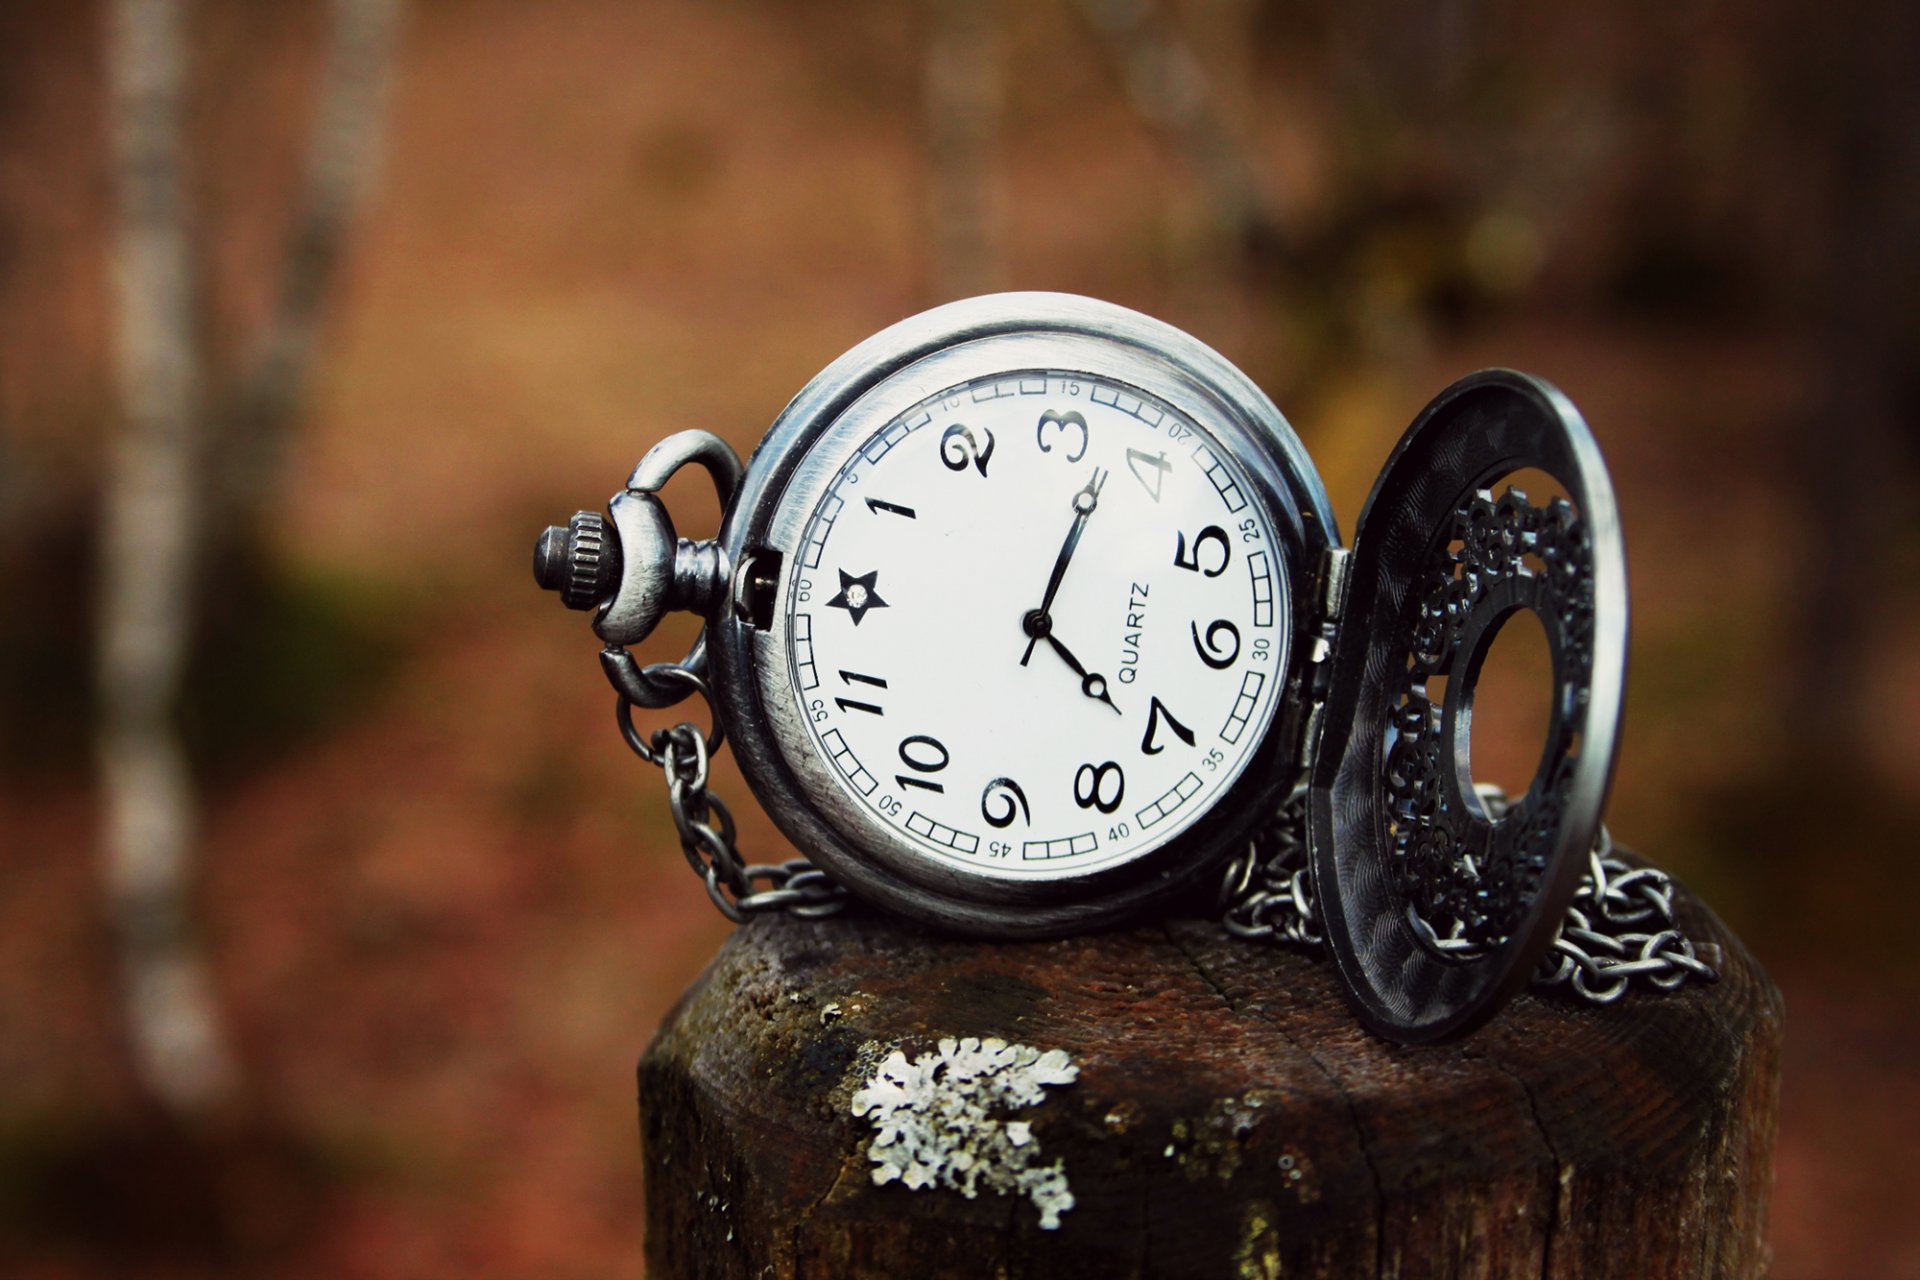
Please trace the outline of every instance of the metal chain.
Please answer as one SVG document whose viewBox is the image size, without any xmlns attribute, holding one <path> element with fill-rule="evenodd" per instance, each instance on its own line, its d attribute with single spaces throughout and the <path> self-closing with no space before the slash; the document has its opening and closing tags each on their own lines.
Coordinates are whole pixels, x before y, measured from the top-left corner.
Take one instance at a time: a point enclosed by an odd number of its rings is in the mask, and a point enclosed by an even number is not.
<svg viewBox="0 0 1920 1280">
<path fill-rule="evenodd" d="M 711 739 L 694 724 L 683 722 L 642 739 L 632 720 L 633 702 L 620 694 L 615 713 L 623 738 L 638 757 L 662 769 L 667 783 L 669 806 L 686 857 L 719 912 L 738 924 L 761 912 L 784 910 L 801 917 L 823 917 L 840 911 L 846 905 L 847 893 L 823 871 L 802 858 L 775 864 L 748 863 L 737 846 L 735 822 L 727 806 L 708 790 L 711 751 L 722 739 L 717 727 Z M 702 677 L 684 667 L 672 667 L 680 679 L 712 705 L 711 691 Z"/>
<path fill-rule="evenodd" d="M 1690 978 L 1715 982 L 1718 947 L 1692 941 L 1675 928 L 1672 879 L 1659 869 L 1633 866 L 1614 855 L 1609 834 L 1602 827 L 1575 897 L 1532 984 L 1542 990 L 1565 988 L 1591 1004 L 1608 1004 L 1625 994 L 1636 976 L 1661 989 L 1673 989 Z M 771 910 L 817 919 L 843 910 L 849 895 L 828 874 L 804 858 L 771 864 L 748 863 L 737 846 L 735 822 L 727 806 L 708 790 L 710 758 L 723 740 L 717 717 L 711 737 L 689 721 L 642 736 L 633 721 L 634 701 L 623 693 L 617 696 L 616 718 L 623 738 L 638 757 L 662 769 L 681 848 L 717 909 L 736 924 Z M 1220 900 L 1222 927 L 1241 939 L 1267 939 L 1318 953 L 1323 947 L 1305 845 L 1305 792 L 1296 791 L 1226 870 Z M 655 664 L 644 671 L 655 682 L 676 682 L 685 688 L 672 702 L 696 693 L 715 712 L 711 689 L 701 674 L 681 665 Z M 1430 946 L 1465 956 L 1475 954 L 1469 939 L 1428 935 Z M 1503 794 L 1482 788 L 1481 801 L 1496 815 L 1507 805 Z"/>
<path fill-rule="evenodd" d="M 1549 952 L 1531 981 L 1536 990 L 1566 989 L 1589 1004 L 1609 1004 L 1625 994 L 1636 976 L 1661 989 L 1673 989 L 1688 980 L 1717 981 L 1718 946 L 1692 941 L 1675 927 L 1672 878 L 1656 868 L 1632 866 L 1614 854 L 1611 836 L 1602 828 L 1589 855 L 1589 865 Z M 1266 829 L 1229 865 L 1221 889 L 1222 924 L 1230 934 L 1247 939 L 1267 939 L 1317 952 L 1323 947 L 1306 852 L 1304 792 L 1296 790 Z M 1473 944 L 1463 939 L 1430 936 L 1427 941 L 1442 951 L 1474 955 Z M 1496 814 L 1506 806 L 1503 794 L 1483 788 L 1480 798 Z"/>
</svg>

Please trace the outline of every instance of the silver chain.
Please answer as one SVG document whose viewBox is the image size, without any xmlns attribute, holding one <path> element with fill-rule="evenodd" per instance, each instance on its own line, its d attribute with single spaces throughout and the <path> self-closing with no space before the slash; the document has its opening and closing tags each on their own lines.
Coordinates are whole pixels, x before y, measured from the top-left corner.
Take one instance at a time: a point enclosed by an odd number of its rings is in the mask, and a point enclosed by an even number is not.
<svg viewBox="0 0 1920 1280">
<path fill-rule="evenodd" d="M 710 757 L 722 739 L 717 727 L 712 740 L 695 725 L 687 722 L 658 730 L 644 740 L 632 722 L 633 701 L 620 694 L 615 713 L 624 739 L 639 758 L 662 769 L 667 785 L 669 805 L 683 852 L 719 912 L 738 924 L 756 914 L 778 910 L 809 918 L 831 915 L 845 907 L 848 894 L 825 873 L 803 858 L 775 864 L 748 863 L 738 848 L 735 822 L 727 806 L 708 790 Z M 679 676 L 712 705 L 711 693 L 702 676 L 678 666 Z"/>
<path fill-rule="evenodd" d="M 1625 994 L 1636 976 L 1657 988 L 1672 989 L 1689 980 L 1717 981 L 1718 946 L 1689 939 L 1676 927 L 1672 878 L 1656 868 L 1633 866 L 1614 854 L 1611 838 L 1603 826 L 1589 855 L 1589 865 L 1549 952 L 1531 979 L 1535 990 L 1566 989 L 1589 1004 L 1609 1004 Z M 1296 791 L 1281 808 L 1275 819 L 1226 869 L 1220 900 L 1222 925 L 1235 937 L 1270 940 L 1318 953 L 1323 947 L 1305 847 L 1304 792 Z M 1475 953 L 1470 941 L 1429 935 L 1427 941 L 1439 950 L 1469 956 Z M 1489 788 L 1481 790 L 1482 801 L 1495 813 L 1505 806 L 1505 797 Z"/>
<path fill-rule="evenodd" d="M 1602 827 L 1575 897 L 1544 961 L 1531 980 L 1537 990 L 1567 989 L 1591 1004 L 1607 1004 L 1624 995 L 1637 976 L 1656 988 L 1673 989 L 1690 978 L 1715 982 L 1718 947 L 1692 941 L 1675 927 L 1672 880 L 1660 869 L 1632 866 L 1614 854 L 1610 836 Z M 774 864 L 748 863 L 738 848 L 735 823 L 727 806 L 708 790 L 710 761 L 724 739 L 716 720 L 712 736 L 686 721 L 642 737 L 633 720 L 634 701 L 621 693 L 615 711 L 622 737 L 637 756 L 664 771 L 670 808 L 683 851 L 717 909 L 736 924 L 771 910 L 815 919 L 839 912 L 849 902 L 845 889 L 805 858 Z M 1220 893 L 1221 923 L 1230 934 L 1248 940 L 1267 939 L 1316 953 L 1323 949 L 1304 840 L 1304 791 L 1294 792 L 1269 823 L 1227 867 Z M 675 680 L 714 708 L 711 690 L 703 676 L 684 666 L 660 664 L 645 669 L 654 680 Z M 1429 935 L 1427 941 L 1438 949 L 1467 956 L 1475 953 L 1469 940 Z M 1496 815 L 1507 803 L 1498 791 L 1481 789 L 1482 802 Z"/>
</svg>

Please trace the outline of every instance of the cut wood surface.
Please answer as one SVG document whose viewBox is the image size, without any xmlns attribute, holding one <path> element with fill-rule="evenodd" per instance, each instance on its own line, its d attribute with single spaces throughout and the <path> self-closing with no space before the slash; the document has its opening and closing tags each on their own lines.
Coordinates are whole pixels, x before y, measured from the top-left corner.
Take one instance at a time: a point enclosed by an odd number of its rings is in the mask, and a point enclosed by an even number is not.
<svg viewBox="0 0 1920 1280">
<path fill-rule="evenodd" d="M 1606 1009 L 1525 994 L 1473 1036 L 1441 1047 L 1397 1048 L 1359 1029 L 1325 960 L 1227 937 L 1213 921 L 1186 919 L 1046 943 L 990 944 L 941 938 L 873 913 L 813 922 L 764 918 L 737 931 L 667 1021 L 639 1066 L 651 1274 L 660 1277 L 1283 1277 L 1745 1277 L 1763 1274 L 1782 1013 L 1778 993 L 1737 940 L 1695 902 L 1683 902 L 1682 927 L 1721 948 L 1722 981 L 1668 992 L 1636 991 Z"/>
</svg>

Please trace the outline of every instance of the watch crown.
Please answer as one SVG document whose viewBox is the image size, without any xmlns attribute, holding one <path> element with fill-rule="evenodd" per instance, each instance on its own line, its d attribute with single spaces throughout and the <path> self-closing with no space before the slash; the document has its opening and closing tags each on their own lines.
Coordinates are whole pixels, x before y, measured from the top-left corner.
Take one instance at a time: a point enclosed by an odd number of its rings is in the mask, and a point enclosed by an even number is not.
<svg viewBox="0 0 1920 1280">
<path fill-rule="evenodd" d="M 606 521 L 597 511 L 579 511 L 566 526 L 550 526 L 539 536 L 534 553 L 534 577 L 542 589 L 559 592 L 567 609 L 589 610 L 608 594 L 619 577 L 619 551 L 616 543 L 607 536 Z"/>
</svg>

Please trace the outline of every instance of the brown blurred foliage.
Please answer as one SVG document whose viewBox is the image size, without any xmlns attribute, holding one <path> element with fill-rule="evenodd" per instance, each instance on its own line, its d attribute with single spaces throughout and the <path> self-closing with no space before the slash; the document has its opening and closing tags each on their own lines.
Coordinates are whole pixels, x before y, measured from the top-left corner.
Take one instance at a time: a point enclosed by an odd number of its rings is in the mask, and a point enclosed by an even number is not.
<svg viewBox="0 0 1920 1280">
<path fill-rule="evenodd" d="M 201 916 L 251 1092 L 247 1123 L 208 1137 L 155 1120 L 128 1078 L 93 862 L 88 619 L 102 444 L 112 418 L 104 257 L 109 215 L 100 18 L 91 4 L 0 4 L 0 1080 L 0 1263 L 20 1276 L 634 1274 L 641 1222 L 628 1066 L 723 933 L 668 837 L 663 797 L 617 745 L 586 631 L 532 591 L 525 560 L 539 526 L 602 499 L 652 439 L 686 425 L 716 429 L 743 452 L 810 374 L 867 333 L 940 298 L 923 88 L 930 25 L 924 5 L 430 0 L 410 13 L 381 183 L 350 249 L 283 491 L 208 573 L 186 720 L 206 800 Z M 1589 5 L 1231 0 L 1167 6 L 1259 188 L 1257 223 L 1226 222 L 1185 154 L 1139 114 L 1082 6 L 1056 1 L 988 10 L 1000 88 L 982 169 L 997 281 L 1105 296 L 1182 325 L 1244 366 L 1301 430 L 1349 524 L 1384 454 L 1423 401 L 1458 374 L 1495 362 L 1547 375 L 1581 403 L 1607 454 L 1627 525 L 1635 615 L 1629 715 L 1610 824 L 1694 885 L 1777 974 L 1791 1011 L 1775 1230 L 1779 1277 L 1917 1275 L 1912 905 L 1920 896 L 1920 652 L 1915 646 L 1920 37 L 1912 9 L 1891 2 Z M 218 379 L 265 308 L 297 173 L 320 30 L 316 3 L 195 5 L 193 151 L 206 343 Z M 719 774 L 756 849 L 779 844 L 726 763 Z M 711 498 L 670 490 L 685 528 L 712 527 Z"/>
</svg>

